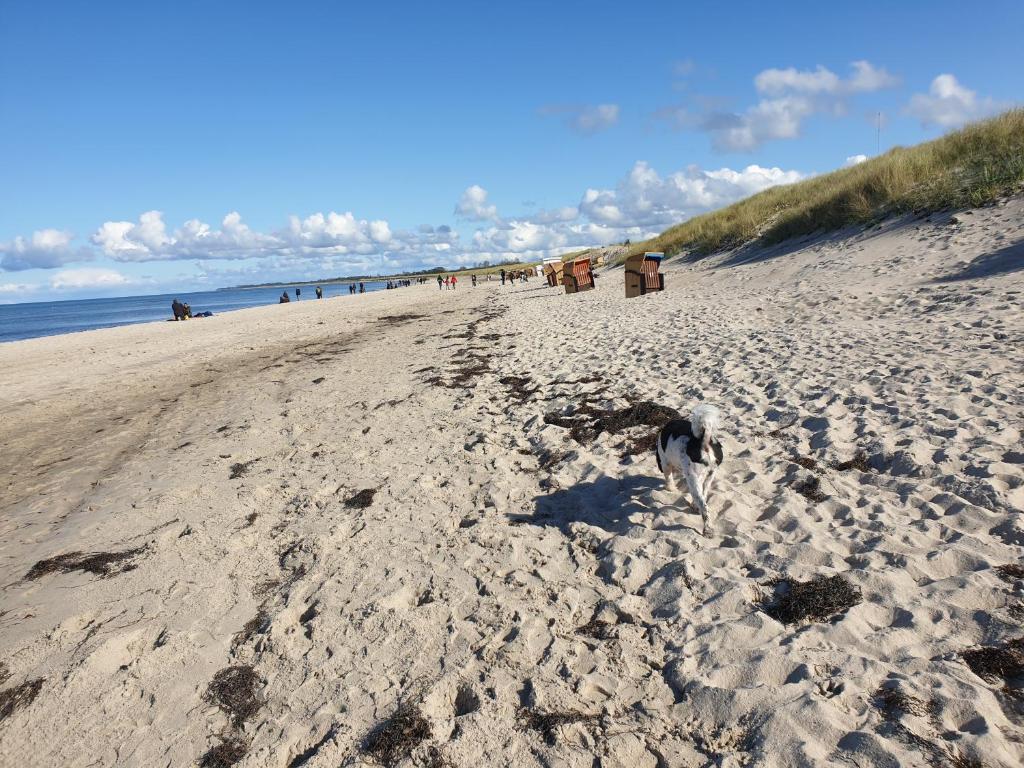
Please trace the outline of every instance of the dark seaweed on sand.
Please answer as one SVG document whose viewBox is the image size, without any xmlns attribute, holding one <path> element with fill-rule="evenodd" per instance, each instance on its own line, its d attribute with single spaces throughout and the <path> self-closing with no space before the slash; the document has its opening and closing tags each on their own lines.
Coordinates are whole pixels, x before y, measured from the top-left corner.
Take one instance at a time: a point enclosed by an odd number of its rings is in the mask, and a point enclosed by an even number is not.
<svg viewBox="0 0 1024 768">
<path fill-rule="evenodd" d="M 813 476 L 812 477 L 801 480 L 792 485 L 793 490 L 799 493 L 813 503 L 819 503 L 825 501 L 830 497 L 821 490 L 820 478 Z"/>
<path fill-rule="evenodd" d="M 990 682 L 1005 681 L 1013 680 L 1024 676 L 1024 636 L 1007 642 L 1003 647 L 983 646 L 964 651 L 960 654 L 968 666 L 976 675 Z"/>
<path fill-rule="evenodd" d="M 558 729 L 563 726 L 578 723 L 588 723 L 596 721 L 600 716 L 596 714 L 588 714 L 577 712 L 541 712 L 523 707 L 519 709 L 517 719 L 522 728 L 535 731 L 541 734 L 545 742 L 549 745 L 556 745 Z"/>
<path fill-rule="evenodd" d="M 997 565 L 994 569 L 1002 580 L 1009 582 L 1024 578 L 1024 566 L 1012 563 L 998 566 Z"/>
<path fill-rule="evenodd" d="M 42 678 L 28 681 L 12 688 L 0 691 L 0 722 L 6 719 L 16 711 L 29 705 L 34 701 L 42 687 L 44 681 Z"/>
<path fill-rule="evenodd" d="M 680 418 L 679 411 L 650 401 L 639 401 L 620 409 L 599 409 L 586 404 L 577 409 L 571 416 L 561 416 L 551 412 L 544 416 L 545 423 L 570 429 L 570 436 L 580 444 L 592 443 L 603 432 L 615 434 L 634 427 L 645 426 L 661 428 L 669 421 Z"/>
<path fill-rule="evenodd" d="M 261 460 L 258 458 L 249 461 L 236 463 L 231 466 L 230 471 L 229 479 L 237 479 L 242 477 L 247 474 L 251 466 Z"/>
<path fill-rule="evenodd" d="M 248 748 L 248 744 L 237 736 L 226 736 L 217 744 L 212 747 L 200 758 L 199 763 L 200 768 L 228 768 L 240 762 L 246 755 Z"/>
<path fill-rule="evenodd" d="M 387 767 L 394 766 L 411 755 L 414 749 L 431 737 L 431 729 L 429 721 L 425 718 L 417 705 L 406 702 L 400 704 L 392 716 L 379 724 L 368 734 L 363 743 L 363 751 L 380 764 Z"/>
<path fill-rule="evenodd" d="M 841 461 L 835 461 L 829 464 L 831 469 L 839 471 L 846 471 L 852 469 L 865 473 L 869 472 L 871 468 L 869 464 L 867 455 L 862 451 L 858 451 L 852 459 Z"/>
<path fill-rule="evenodd" d="M 801 582 L 784 579 L 775 582 L 775 591 L 773 595 L 762 602 L 762 608 L 769 616 L 786 625 L 798 624 L 810 621 L 825 621 L 862 601 L 862 594 L 860 588 L 852 584 L 839 574 L 831 577 L 820 576 L 806 582 Z"/>
<path fill-rule="evenodd" d="M 345 506 L 349 508 L 364 509 L 371 506 L 377 489 L 362 489 L 344 502 Z"/>
<path fill-rule="evenodd" d="M 229 716 L 236 727 L 241 726 L 245 721 L 259 710 L 262 704 L 258 696 L 259 680 L 254 669 L 246 664 L 222 669 L 217 672 L 204 695 L 206 701 L 219 707 Z"/>
<path fill-rule="evenodd" d="M 136 567 L 132 560 L 146 551 L 146 547 L 140 547 L 135 549 L 111 553 L 96 552 L 92 553 L 72 552 L 36 562 L 24 578 L 32 581 L 50 573 L 67 573 L 75 571 L 82 571 L 105 577 L 132 570 Z"/>
</svg>

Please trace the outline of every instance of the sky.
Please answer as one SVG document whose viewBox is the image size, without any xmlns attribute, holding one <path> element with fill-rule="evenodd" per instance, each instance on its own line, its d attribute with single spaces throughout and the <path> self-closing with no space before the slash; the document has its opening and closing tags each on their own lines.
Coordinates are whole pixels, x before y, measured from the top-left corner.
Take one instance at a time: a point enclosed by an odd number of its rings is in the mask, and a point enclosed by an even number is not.
<svg viewBox="0 0 1024 768">
<path fill-rule="evenodd" d="M 962 2 L 658 2 L 376 3 L 221 1 L 63 3 L 0 0 L 0 303 L 139 294 L 536 258 L 645 236 L 763 189 L 855 163 L 894 146 L 917 143 L 1024 102 L 1024 76 L 1019 62 L 1024 2 L 988 0 L 965 11 Z"/>
</svg>

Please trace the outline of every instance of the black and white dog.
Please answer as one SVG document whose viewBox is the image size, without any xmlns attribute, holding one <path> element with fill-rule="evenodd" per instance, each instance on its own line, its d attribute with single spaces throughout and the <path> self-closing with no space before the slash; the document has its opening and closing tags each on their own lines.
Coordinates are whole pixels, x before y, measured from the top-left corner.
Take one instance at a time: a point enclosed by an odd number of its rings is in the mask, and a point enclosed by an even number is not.
<svg viewBox="0 0 1024 768">
<path fill-rule="evenodd" d="M 664 475 L 667 490 L 676 491 L 676 475 L 684 478 L 694 505 L 702 515 L 703 525 L 703 535 L 707 536 L 708 511 L 707 502 L 716 471 L 723 461 L 723 451 L 717 436 L 720 430 L 721 416 L 717 408 L 709 404 L 699 404 L 693 411 L 688 420 L 672 420 L 662 428 L 658 436 L 656 451 L 658 467 Z"/>
</svg>

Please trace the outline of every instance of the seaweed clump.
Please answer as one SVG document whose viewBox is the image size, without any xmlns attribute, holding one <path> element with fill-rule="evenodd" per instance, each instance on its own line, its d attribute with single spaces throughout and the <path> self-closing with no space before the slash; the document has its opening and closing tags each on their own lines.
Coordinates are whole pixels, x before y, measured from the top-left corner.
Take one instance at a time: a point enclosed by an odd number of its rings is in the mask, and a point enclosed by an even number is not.
<svg viewBox="0 0 1024 768">
<path fill-rule="evenodd" d="M 108 577 L 137 568 L 134 559 L 146 551 L 146 547 L 139 548 L 117 552 L 100 552 L 86 553 L 74 551 L 36 562 L 25 576 L 26 580 L 34 580 L 52 573 L 66 573 L 81 571 L 104 577 Z"/>
<path fill-rule="evenodd" d="M 600 715 L 575 712 L 540 712 L 523 707 L 518 710 L 518 720 L 522 728 L 539 732 L 547 745 L 554 746 L 557 742 L 558 730 L 564 726 L 579 723 L 589 723 L 597 720 Z"/>
<path fill-rule="evenodd" d="M 638 401 L 620 409 L 598 409 L 586 404 L 577 409 L 571 416 L 563 416 L 553 413 L 544 414 L 545 423 L 569 429 L 572 438 L 583 445 L 593 442 L 604 432 L 611 434 L 617 434 L 625 430 L 641 426 L 653 427 L 659 429 L 671 420 L 681 418 L 679 412 L 672 408 L 649 401 Z"/>
<path fill-rule="evenodd" d="M 260 709 L 262 703 L 258 696 L 259 679 L 253 667 L 246 665 L 223 668 L 217 672 L 208 687 L 204 697 L 208 702 L 217 706 L 229 716 L 236 727 L 240 726 Z"/>
<path fill-rule="evenodd" d="M 363 489 L 347 499 L 344 503 L 347 508 L 364 509 L 371 506 L 377 489 Z"/>
<path fill-rule="evenodd" d="M 199 760 L 199 768 L 228 768 L 240 762 L 248 752 L 248 743 L 236 736 L 222 737 L 220 742 L 209 749 Z"/>
<path fill-rule="evenodd" d="M 375 727 L 366 738 L 363 744 L 363 750 L 377 762 L 388 768 L 396 765 L 411 755 L 414 749 L 431 737 L 430 723 L 423 715 L 418 706 L 405 702 L 400 704 L 392 716 Z"/>
<path fill-rule="evenodd" d="M 0 721 L 5 720 L 17 710 L 28 706 L 34 701 L 42 687 L 44 680 L 40 678 L 31 680 L 9 689 L 0 692 Z"/>
<path fill-rule="evenodd" d="M 782 579 L 775 582 L 775 592 L 772 597 L 762 602 L 763 611 L 774 619 L 785 625 L 799 624 L 809 621 L 825 621 L 862 601 L 862 594 L 860 588 L 852 584 L 839 574 L 831 577 L 820 576 L 806 582 L 791 581 Z"/>
<path fill-rule="evenodd" d="M 1008 641 L 1003 647 L 991 646 L 982 646 L 961 652 L 961 656 L 974 673 L 988 682 L 1008 681 L 1024 677 L 1024 637 Z M 1024 694 L 1020 687 L 1003 691 Z"/>
</svg>

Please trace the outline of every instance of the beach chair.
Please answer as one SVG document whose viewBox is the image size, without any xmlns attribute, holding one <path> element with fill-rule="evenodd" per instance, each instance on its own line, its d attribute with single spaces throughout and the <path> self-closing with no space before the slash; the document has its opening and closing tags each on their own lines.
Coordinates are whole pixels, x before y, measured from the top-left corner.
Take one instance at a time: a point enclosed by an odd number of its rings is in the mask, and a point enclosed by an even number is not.
<svg viewBox="0 0 1024 768">
<path fill-rule="evenodd" d="M 636 254 L 627 258 L 625 262 L 625 298 L 631 298 L 664 289 L 664 275 L 658 271 L 664 254 L 659 252 L 648 252 L 641 254 Z"/>
<path fill-rule="evenodd" d="M 594 288 L 594 281 L 590 259 L 586 257 L 565 263 L 563 271 L 563 283 L 566 294 L 585 291 Z"/>
</svg>

